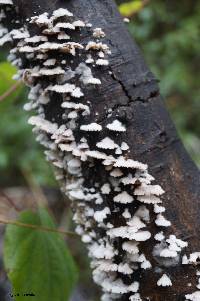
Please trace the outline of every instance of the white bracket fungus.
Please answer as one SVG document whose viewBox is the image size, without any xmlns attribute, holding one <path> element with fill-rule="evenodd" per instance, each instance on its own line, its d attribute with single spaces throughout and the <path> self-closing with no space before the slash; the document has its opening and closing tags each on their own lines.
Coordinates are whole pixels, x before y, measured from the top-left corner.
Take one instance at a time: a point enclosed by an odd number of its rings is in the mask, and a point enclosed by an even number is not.
<svg viewBox="0 0 200 301">
<path fill-rule="evenodd" d="M 172 286 L 172 283 L 170 278 L 165 274 L 163 274 L 161 278 L 158 280 L 157 285 L 160 286 L 167 287 L 168 286 Z"/>
</svg>

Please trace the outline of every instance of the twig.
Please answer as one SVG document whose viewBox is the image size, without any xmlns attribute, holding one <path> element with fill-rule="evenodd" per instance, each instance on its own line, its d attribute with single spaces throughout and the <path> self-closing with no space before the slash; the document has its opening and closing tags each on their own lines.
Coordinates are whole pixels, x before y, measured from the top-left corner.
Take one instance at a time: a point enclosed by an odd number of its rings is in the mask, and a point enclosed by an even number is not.
<svg viewBox="0 0 200 301">
<path fill-rule="evenodd" d="M 8 220 L 4 220 L 0 219 L 0 224 L 15 225 L 15 226 L 29 228 L 33 230 L 37 230 L 46 232 L 50 232 L 57 233 L 65 235 L 76 236 L 78 237 L 78 234 L 74 233 L 76 232 L 62 230 L 62 229 L 59 230 L 43 226 L 39 226 L 30 224 L 23 223 L 16 221 Z"/>
<path fill-rule="evenodd" d="M 22 83 L 23 82 L 19 81 L 18 82 L 11 86 L 4 94 L 0 96 L 0 102 L 4 101 L 6 98 L 16 91 L 16 90 Z"/>
<path fill-rule="evenodd" d="M 30 189 L 33 195 L 35 201 L 38 206 L 41 205 L 48 207 L 48 201 L 46 197 L 41 188 L 34 179 L 29 169 L 23 169 L 21 170 L 24 177 L 27 182 Z"/>
<path fill-rule="evenodd" d="M 0 190 L 0 196 L 1 194 L 3 198 L 4 197 L 10 204 L 17 212 L 20 212 L 20 210 L 11 198 L 5 193 L 3 192 L 5 191 Z"/>
</svg>

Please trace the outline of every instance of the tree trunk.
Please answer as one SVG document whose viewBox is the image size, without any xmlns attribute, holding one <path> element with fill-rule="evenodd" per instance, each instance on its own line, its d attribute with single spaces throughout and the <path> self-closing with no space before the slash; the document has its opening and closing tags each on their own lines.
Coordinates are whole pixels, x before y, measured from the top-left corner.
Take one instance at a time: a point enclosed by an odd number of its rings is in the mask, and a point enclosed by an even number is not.
<svg viewBox="0 0 200 301">
<path fill-rule="evenodd" d="M 70 0 L 66 1 L 46 0 L 41 1 L 37 0 L 30 1 L 14 0 L 14 4 L 17 9 L 21 24 L 26 23 L 27 18 L 49 11 L 50 15 L 54 10 L 63 7 L 68 8 L 74 15 L 76 19 L 91 23 L 94 28 L 102 28 L 106 34 L 103 43 L 107 44 L 111 51 L 109 58 L 109 65 L 102 68 L 96 68 L 92 75 L 101 80 L 101 85 L 90 88 L 84 90 L 85 97 L 91 104 L 91 114 L 81 118 L 82 124 L 95 122 L 105 128 L 109 120 L 118 119 L 126 125 L 126 133 L 112 136 L 117 144 L 124 142 L 128 143 L 130 150 L 127 157 L 149 165 L 148 171 L 166 192 L 162 197 L 163 204 L 166 209 L 165 215 L 172 225 L 164 230 L 166 236 L 173 234 L 182 240 L 187 241 L 189 245 L 185 252 L 189 254 L 200 250 L 199 236 L 200 222 L 199 216 L 200 212 L 200 176 L 199 171 L 187 154 L 179 138 L 161 97 L 156 79 L 147 66 L 136 44 L 130 36 L 112 0 Z M 163 301 L 185 300 L 185 294 L 191 294 L 197 290 L 196 265 L 182 265 L 181 258 L 174 264 L 167 265 L 152 254 L 156 243 L 152 236 L 163 229 L 154 223 L 156 215 L 150 208 L 151 218 L 148 228 L 152 235 L 151 239 L 141 243 L 141 249 L 152 265 L 151 269 L 139 269 L 130 277 L 118 274 L 124 282 L 129 284 L 135 280 L 140 282 L 140 292 L 142 300 Z M 85 187 L 93 187 L 96 182 L 103 184 L 108 178 L 108 174 L 99 162 L 90 169 L 86 160 L 83 164 L 82 173 L 85 183 Z M 46 119 L 63 125 L 62 112 L 60 108 L 61 99 L 58 93 L 51 102 L 44 107 Z M 105 138 L 105 131 L 99 133 L 87 134 L 87 141 L 91 148 L 95 149 L 96 143 Z M 109 220 L 115 227 L 124 225 L 119 220 L 125 205 L 119 205 L 120 216 L 112 212 Z M 169 276 L 174 285 L 167 287 L 157 286 L 157 280 L 165 273 Z M 86 45 L 92 38 L 88 32 L 84 32 L 81 38 L 81 44 Z M 95 231 L 99 240 L 105 233 L 94 224 Z M 113 194 L 107 196 L 106 203 L 112 208 Z M 40 28 L 33 28 L 28 23 L 29 31 L 40 34 Z M 117 300 L 128 300 L 131 294 L 123 294 Z M 76 131 L 76 140 L 81 139 L 82 131 Z M 117 248 L 122 252 L 121 247 L 122 243 L 119 239 Z M 94 203 L 91 207 L 95 210 L 100 207 Z M 75 56 L 73 66 L 80 59 Z M 24 66 L 30 68 L 29 62 L 24 62 Z M 132 205 L 128 204 L 126 208 L 130 209 Z M 75 42 L 78 40 L 75 34 Z M 119 257 L 115 260 L 119 261 Z"/>
</svg>

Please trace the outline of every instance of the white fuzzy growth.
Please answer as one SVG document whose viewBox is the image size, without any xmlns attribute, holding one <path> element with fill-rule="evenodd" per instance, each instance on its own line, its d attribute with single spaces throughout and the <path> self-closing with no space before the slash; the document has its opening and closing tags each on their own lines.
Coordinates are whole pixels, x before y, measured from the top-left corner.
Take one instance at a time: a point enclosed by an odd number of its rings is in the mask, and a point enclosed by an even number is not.
<svg viewBox="0 0 200 301">
<path fill-rule="evenodd" d="M 143 196 L 138 196 L 137 199 L 141 202 L 147 204 L 155 204 L 162 203 L 161 199 L 153 195 L 145 196 L 141 195 Z M 137 193 L 136 194 L 137 196 Z"/>
<path fill-rule="evenodd" d="M 90 64 L 94 63 L 94 60 L 91 55 L 88 55 L 86 61 L 84 61 L 88 64 Z"/>
<path fill-rule="evenodd" d="M 48 26 L 51 22 L 48 17 L 48 12 L 47 14 L 46 12 L 38 16 L 32 17 L 31 16 L 31 20 L 30 23 L 34 23 L 38 25 L 39 27 L 43 25 L 47 25 Z"/>
<path fill-rule="evenodd" d="M 146 260 L 141 263 L 141 268 L 145 270 L 150 269 L 152 266 L 150 262 L 151 261 Z"/>
<path fill-rule="evenodd" d="M 139 282 L 134 282 L 133 284 L 129 286 L 129 291 L 132 292 L 138 292 L 139 288 Z"/>
<path fill-rule="evenodd" d="M 67 172 L 68 170 L 69 174 L 74 175 L 79 175 L 81 171 L 81 161 L 79 159 L 75 158 L 67 162 Z"/>
<path fill-rule="evenodd" d="M 171 246 L 176 245 L 178 251 L 181 251 L 181 249 L 188 247 L 188 242 L 186 242 L 180 239 L 176 238 L 176 236 L 175 235 L 171 235 L 170 234 L 169 239 L 166 240 Z"/>
<path fill-rule="evenodd" d="M 167 227 L 171 226 L 171 222 L 166 219 L 162 214 L 158 214 L 156 219 L 155 222 L 157 226 L 166 227 Z"/>
<path fill-rule="evenodd" d="M 12 39 L 9 33 L 5 35 L 1 38 L 0 39 L 0 46 L 3 46 L 5 43 L 13 41 L 12 40 Z"/>
<path fill-rule="evenodd" d="M 138 241 L 138 242 L 143 241 L 149 240 L 150 236 L 151 238 L 151 233 L 148 231 L 137 231 L 137 229 L 129 227 L 120 227 L 118 228 L 114 228 L 107 231 L 107 234 L 112 238 L 118 237 L 125 238 L 129 238 L 127 239 Z"/>
<path fill-rule="evenodd" d="M 133 216 L 127 223 L 128 226 L 133 227 L 138 230 L 138 229 L 142 229 L 142 228 L 146 227 L 146 224 L 142 222 L 140 218 L 137 216 Z"/>
<path fill-rule="evenodd" d="M 123 176 L 123 172 L 118 168 L 114 168 L 116 169 L 113 169 L 110 173 L 111 176 L 116 178 L 119 177 Z"/>
<path fill-rule="evenodd" d="M 114 257 L 115 253 L 114 249 L 113 248 L 110 244 L 107 243 L 106 246 L 105 246 L 101 244 L 100 245 L 96 243 L 95 243 L 89 247 L 90 256 L 91 256 L 97 259 L 112 259 Z"/>
<path fill-rule="evenodd" d="M 113 280 L 108 278 L 109 279 L 104 280 L 102 284 L 103 289 L 107 292 L 110 292 L 116 294 L 125 294 L 131 292 L 137 292 L 139 288 L 139 284 L 138 282 L 134 282 L 132 285 L 128 286 L 123 283 L 121 279 L 118 279 L 114 281 Z"/>
<path fill-rule="evenodd" d="M 120 155 L 122 154 L 122 151 L 120 147 L 118 147 L 115 152 L 115 154 Z"/>
<path fill-rule="evenodd" d="M 103 222 L 105 218 L 106 219 L 108 214 L 109 216 L 111 213 L 109 207 L 108 207 L 104 208 L 104 209 L 100 211 L 96 211 L 94 214 L 94 219 L 99 223 Z"/>
<path fill-rule="evenodd" d="M 47 52 L 48 52 L 52 50 L 58 50 L 61 52 L 66 53 L 71 53 L 74 57 L 76 53 L 76 49 L 83 49 L 83 47 L 81 44 L 73 42 L 62 43 L 50 42 L 46 42 L 44 43 L 39 45 L 38 47 L 32 49 L 35 51 Z M 20 49 L 21 52 L 27 52 L 25 51 L 24 50 L 25 47 L 22 47 Z M 23 49 L 23 51 L 21 50 Z"/>
<path fill-rule="evenodd" d="M 85 125 L 81 125 L 80 128 L 82 131 L 90 131 L 88 132 L 93 131 L 91 132 L 95 131 L 99 131 L 98 132 L 102 130 L 102 126 L 96 123 L 92 123 Z"/>
<path fill-rule="evenodd" d="M 97 65 L 102 66 L 108 66 L 109 65 L 109 61 L 105 59 L 98 59 L 96 62 Z"/>
<path fill-rule="evenodd" d="M 105 57 L 105 53 L 103 51 L 99 51 L 98 54 L 98 55 L 100 58 L 104 58 Z"/>
<path fill-rule="evenodd" d="M 40 104 L 46 104 L 50 102 L 50 98 L 46 95 L 44 94 L 43 96 L 43 94 L 39 96 L 38 101 Z"/>
<path fill-rule="evenodd" d="M 140 294 L 137 293 L 129 297 L 129 300 L 132 301 L 142 301 L 141 296 L 140 298 Z"/>
<path fill-rule="evenodd" d="M 73 24 L 66 22 L 61 23 L 63 22 L 61 22 L 56 24 L 56 28 L 60 28 L 65 29 L 75 30 L 75 26 Z"/>
<path fill-rule="evenodd" d="M 134 200 L 134 198 L 129 194 L 125 191 L 123 191 L 123 192 L 119 194 L 113 198 L 114 202 L 124 204 L 128 204 L 133 202 Z"/>
<path fill-rule="evenodd" d="M 164 240 L 165 238 L 164 234 L 162 233 L 164 232 L 160 232 L 158 233 L 154 236 L 155 240 L 160 241 Z"/>
<path fill-rule="evenodd" d="M 92 240 L 91 236 L 90 235 L 86 235 L 86 234 L 82 236 L 82 242 L 86 243 L 90 243 Z"/>
<path fill-rule="evenodd" d="M 163 249 L 160 253 L 160 257 L 171 258 L 177 257 L 178 253 L 176 251 L 165 248 L 166 249 Z"/>
<path fill-rule="evenodd" d="M 185 254 L 182 258 L 182 264 L 185 265 L 189 264 L 189 261 L 187 256 Z"/>
<path fill-rule="evenodd" d="M 51 122 L 44 119 L 38 116 L 33 116 L 29 118 L 28 123 L 37 127 L 41 130 L 46 132 L 49 133 L 53 134 L 57 129 L 57 124 L 51 123 Z"/>
<path fill-rule="evenodd" d="M 122 216 L 127 219 L 130 219 L 131 217 L 131 215 L 128 209 L 129 208 L 126 208 L 123 213 Z"/>
<path fill-rule="evenodd" d="M 200 301 L 200 291 L 198 291 L 194 292 L 195 293 L 185 295 L 185 296 L 187 300 L 196 301 Z"/>
<path fill-rule="evenodd" d="M 138 178 L 131 176 L 133 175 L 129 173 L 127 177 L 123 177 L 121 180 L 121 181 L 124 185 L 128 185 L 135 184 L 138 179 Z"/>
<path fill-rule="evenodd" d="M 106 37 L 105 36 L 105 35 L 104 31 L 100 28 L 95 28 L 93 31 L 93 35 L 94 37 L 99 39 L 100 38 Z"/>
<path fill-rule="evenodd" d="M 58 85 L 50 86 L 46 89 L 49 91 L 53 91 L 59 93 L 71 93 L 75 90 L 76 86 L 72 84 L 67 83 L 63 85 Z"/>
<path fill-rule="evenodd" d="M 106 160 L 108 157 L 106 154 L 98 151 L 86 151 L 86 155 L 92 158 L 104 160 Z"/>
<path fill-rule="evenodd" d="M 111 184 L 108 183 L 104 184 L 101 188 L 102 195 L 103 194 L 107 195 L 110 194 L 111 190 L 110 185 Z"/>
<path fill-rule="evenodd" d="M 67 83 L 63 85 L 58 85 L 50 86 L 46 89 L 49 91 L 52 91 L 63 94 L 64 93 L 68 93 L 72 95 L 74 97 L 79 98 L 83 96 L 84 96 L 84 95 L 79 87 L 76 87 L 76 86 L 72 84 Z M 62 107 L 64 108 L 64 106 L 62 103 Z M 86 107 L 85 105 L 84 107 Z"/>
<path fill-rule="evenodd" d="M 78 113 L 75 111 L 71 111 L 68 115 L 68 119 L 76 119 L 78 117 Z"/>
<path fill-rule="evenodd" d="M 198 262 L 196 261 L 200 259 L 200 252 L 194 252 L 193 254 L 192 252 L 189 256 L 189 257 L 188 259 L 186 255 L 184 255 L 182 260 L 182 264 L 195 264 Z"/>
<path fill-rule="evenodd" d="M 116 272 L 118 269 L 118 265 L 114 263 L 110 260 L 99 260 L 101 261 L 97 261 L 96 263 L 97 267 L 98 265 L 97 270 L 104 272 Z M 95 263 L 94 264 L 95 266 Z"/>
<path fill-rule="evenodd" d="M 57 37 L 59 41 L 60 40 L 69 40 L 70 38 L 71 37 L 64 32 L 60 32 Z"/>
<path fill-rule="evenodd" d="M 122 20 L 126 23 L 130 23 L 130 19 L 126 17 L 127 18 L 125 18 Z"/>
<path fill-rule="evenodd" d="M 91 50 L 89 49 L 94 50 L 99 50 L 104 52 L 108 52 L 109 51 L 109 47 L 105 44 L 101 43 L 97 43 L 93 41 L 91 41 L 87 44 L 86 49 L 87 50 Z"/>
<path fill-rule="evenodd" d="M 138 242 L 128 241 L 129 242 L 124 242 L 122 246 L 122 249 L 127 252 L 131 254 L 137 254 L 139 253 Z"/>
<path fill-rule="evenodd" d="M 11 0 L 0 0 L 0 4 L 9 5 L 13 5 L 13 1 Z"/>
<path fill-rule="evenodd" d="M 166 211 L 165 207 L 157 205 L 156 203 L 154 206 L 154 211 L 156 214 L 163 213 Z"/>
<path fill-rule="evenodd" d="M 96 144 L 97 147 L 103 149 L 110 149 L 110 150 L 114 149 L 118 147 L 117 143 L 116 145 L 115 143 L 111 138 L 107 137 L 105 138 Z"/>
<path fill-rule="evenodd" d="M 122 142 L 121 146 L 121 150 L 124 151 L 128 150 L 129 148 L 128 144 L 126 142 Z"/>
<path fill-rule="evenodd" d="M 145 208 L 147 207 L 143 205 L 144 206 L 140 206 L 138 210 L 136 211 L 135 216 L 138 216 L 139 217 L 144 221 L 148 223 L 150 220 L 150 216 L 149 209 Z"/>
<path fill-rule="evenodd" d="M 67 17 L 72 17 L 73 15 L 69 10 L 62 8 L 60 8 L 56 10 L 53 12 L 53 18 L 55 19 L 66 16 Z"/>
<path fill-rule="evenodd" d="M 0 10 L 0 23 L 4 18 L 5 20 L 6 16 L 4 10 Z M 0 27 L 1 29 L 1 24 Z"/>
<path fill-rule="evenodd" d="M 50 59 L 46 60 L 43 64 L 45 66 L 54 66 L 56 63 L 56 59 Z"/>
<path fill-rule="evenodd" d="M 48 41 L 48 38 L 45 36 L 36 36 L 38 35 L 31 37 L 27 37 L 25 40 L 25 42 L 29 43 L 33 43 L 46 42 Z"/>
<path fill-rule="evenodd" d="M 124 132 L 126 131 L 126 127 L 118 120 L 117 119 L 115 120 L 111 123 L 106 126 L 109 130 L 119 132 Z"/>
<path fill-rule="evenodd" d="M 38 73 L 40 74 L 38 75 L 47 76 L 52 76 L 64 74 L 66 72 L 60 67 L 55 67 L 57 68 L 50 69 L 46 69 L 44 68 L 40 69 Z M 31 75 L 34 76 L 34 74 Z M 36 75 L 37 77 L 37 74 Z"/>
<path fill-rule="evenodd" d="M 72 23 L 74 27 L 85 27 L 86 26 L 84 22 L 80 20 L 76 20 L 78 21 L 75 21 Z"/>
<path fill-rule="evenodd" d="M 120 263 L 118 266 L 118 272 L 124 274 L 125 275 L 129 275 L 133 273 L 133 271 L 126 262 L 125 264 L 121 263 Z"/>
<path fill-rule="evenodd" d="M 4 27 L 0 24 L 0 37 L 1 37 L 6 34 L 8 33 L 8 29 Z"/>
<path fill-rule="evenodd" d="M 75 71 L 76 73 L 76 74 L 80 75 L 80 80 L 86 85 L 90 84 L 99 85 L 101 84 L 101 81 L 98 79 L 93 77 L 91 69 L 85 64 L 84 63 L 80 63 L 78 67 L 77 67 Z"/>
<path fill-rule="evenodd" d="M 161 278 L 158 280 L 157 285 L 160 286 L 167 287 L 168 286 L 172 286 L 172 283 L 170 278 L 165 274 L 163 274 Z"/>
<path fill-rule="evenodd" d="M 18 40 L 28 38 L 30 36 L 28 31 L 23 28 L 19 28 L 21 29 L 13 29 L 10 33 L 11 37 L 12 35 L 13 40 Z"/>
<path fill-rule="evenodd" d="M 112 301 L 118 298 L 118 293 L 117 295 L 115 294 L 106 294 L 106 293 L 101 296 L 101 301 Z"/>
<path fill-rule="evenodd" d="M 62 108 L 69 109 L 74 109 L 79 111 L 79 110 L 83 111 L 82 110 L 86 112 L 88 115 L 90 112 L 90 110 L 88 106 L 81 103 L 67 102 L 63 102 L 61 106 Z"/>
<path fill-rule="evenodd" d="M 137 161 L 135 161 L 131 159 L 126 159 L 122 156 L 117 159 L 115 164 L 113 165 L 116 167 L 121 167 L 134 169 L 145 170 L 147 169 L 147 165 L 141 163 Z"/>
<path fill-rule="evenodd" d="M 149 196 L 153 194 L 154 195 L 159 196 L 163 194 L 164 192 L 164 190 L 158 185 L 150 185 L 142 184 L 141 186 L 136 189 L 135 190 L 134 192 L 135 194 L 140 196 L 147 195 Z"/>
</svg>

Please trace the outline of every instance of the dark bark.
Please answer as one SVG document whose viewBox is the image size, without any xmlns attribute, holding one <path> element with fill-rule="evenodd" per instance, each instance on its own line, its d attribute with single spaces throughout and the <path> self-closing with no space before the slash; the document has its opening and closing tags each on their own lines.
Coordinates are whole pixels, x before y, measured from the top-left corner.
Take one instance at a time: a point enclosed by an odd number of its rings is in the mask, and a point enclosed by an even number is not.
<svg viewBox="0 0 200 301">
<path fill-rule="evenodd" d="M 47 11 L 52 12 L 55 8 L 66 7 L 77 17 L 92 23 L 96 27 L 102 27 L 106 33 L 106 41 L 112 52 L 109 66 L 112 76 L 106 72 L 97 71 L 98 78 L 102 80 L 102 85 L 97 88 L 87 92 L 88 99 L 92 102 L 93 109 L 92 113 L 87 121 L 95 120 L 103 125 L 105 124 L 107 117 L 104 112 L 105 107 L 112 108 L 116 115 L 123 119 L 127 126 L 127 131 L 123 138 L 129 143 L 131 152 L 129 157 L 148 164 L 150 173 L 156 178 L 156 182 L 160 184 L 166 192 L 163 198 L 164 205 L 167 209 L 166 216 L 172 223 L 169 233 L 173 232 L 178 237 L 189 242 L 188 252 L 198 251 L 200 247 L 199 238 L 200 220 L 199 216 L 200 212 L 200 175 L 198 170 L 187 154 L 179 138 L 161 97 L 156 79 L 147 66 L 136 44 L 130 36 L 114 3 L 110 0 L 81 0 L 59 1 L 53 0 L 33 1 L 15 0 L 14 4 L 19 8 L 19 15 L 23 23 L 29 17 Z M 184 295 L 195 291 L 196 279 L 193 267 L 180 265 L 173 268 L 164 269 L 173 277 L 173 286 L 169 288 L 160 288 L 155 285 L 158 278 L 157 273 L 142 272 L 141 289 L 142 296 L 154 301 L 173 301 L 184 300 Z M 49 119 L 56 116 L 58 123 L 61 118 L 59 109 L 54 102 L 46 110 Z M 145 254 L 149 254 L 151 261 L 156 262 L 152 255 L 153 244 L 147 243 L 144 247 Z M 104 176 L 103 172 L 98 166 L 95 176 L 100 178 Z M 86 168 L 84 172 L 85 178 L 89 181 L 91 176 Z M 156 233 L 156 227 L 152 225 L 151 233 Z M 83 36 L 83 43 L 88 40 L 88 36 Z M 188 282 L 192 283 L 191 287 L 186 286 Z M 94 115 L 98 111 L 98 116 Z"/>
</svg>

